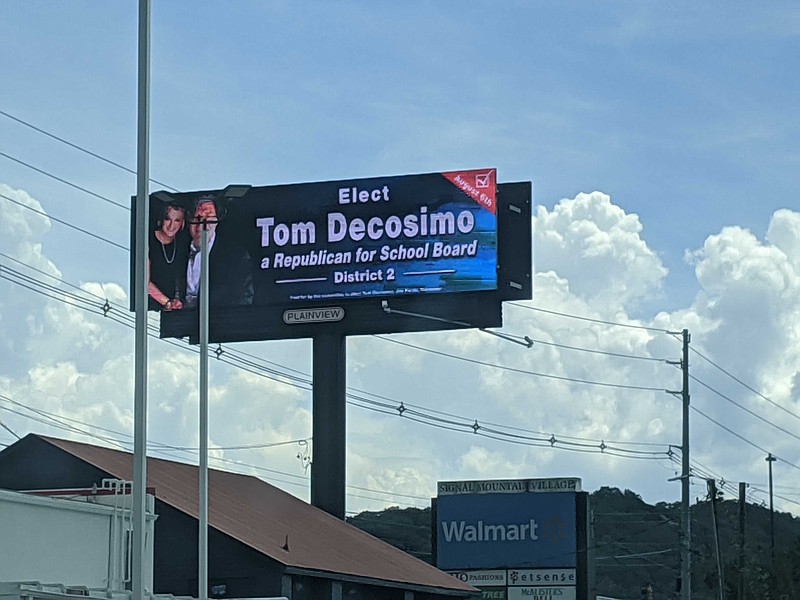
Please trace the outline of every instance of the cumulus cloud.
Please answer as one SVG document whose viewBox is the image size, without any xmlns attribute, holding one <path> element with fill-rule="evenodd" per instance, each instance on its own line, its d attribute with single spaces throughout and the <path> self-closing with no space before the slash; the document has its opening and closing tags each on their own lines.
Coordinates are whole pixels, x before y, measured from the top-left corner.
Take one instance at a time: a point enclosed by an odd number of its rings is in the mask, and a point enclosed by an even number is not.
<svg viewBox="0 0 800 600">
<path fill-rule="evenodd" d="M 766 242 L 759 241 L 751 232 L 735 227 L 728 227 L 708 238 L 702 248 L 690 254 L 697 277 L 705 293 L 695 302 L 695 311 L 717 323 L 715 330 L 708 335 L 707 347 L 720 356 L 725 356 L 738 371 L 752 375 L 761 386 L 776 378 L 775 365 L 797 366 L 798 319 L 800 308 L 800 214 L 779 210 L 771 220 Z"/>
<path fill-rule="evenodd" d="M 696 361 L 703 409 L 740 434 L 746 441 L 725 437 L 730 448 L 741 454 L 750 449 L 749 476 L 763 480 L 764 469 L 755 446 L 774 453 L 792 464 L 798 464 L 797 442 L 778 428 L 795 432 L 800 412 L 800 398 L 795 384 L 800 370 L 800 233 L 800 213 L 779 209 L 772 217 L 764 240 L 760 240 L 751 232 L 738 227 L 728 227 L 707 239 L 701 248 L 687 254 L 703 290 L 691 307 L 702 323 L 712 323 L 695 342 L 704 353 L 760 393 L 755 394 L 719 375 L 719 371 L 703 360 Z M 710 456 L 717 450 L 708 436 L 701 436 L 703 450 Z M 731 402 L 736 402 L 769 422 L 757 419 Z M 712 426 L 701 421 L 702 431 L 709 431 Z"/>
<path fill-rule="evenodd" d="M 648 248 L 641 236 L 643 228 L 636 214 L 627 214 L 619 207 L 614 205 L 608 195 L 598 192 L 578 194 L 574 199 L 563 199 L 551 211 L 542 206 L 537 206 L 534 221 L 534 254 L 535 268 L 538 273 L 554 272 L 569 282 L 571 294 L 602 308 L 628 307 L 659 294 L 667 271 L 655 253 Z"/>
</svg>

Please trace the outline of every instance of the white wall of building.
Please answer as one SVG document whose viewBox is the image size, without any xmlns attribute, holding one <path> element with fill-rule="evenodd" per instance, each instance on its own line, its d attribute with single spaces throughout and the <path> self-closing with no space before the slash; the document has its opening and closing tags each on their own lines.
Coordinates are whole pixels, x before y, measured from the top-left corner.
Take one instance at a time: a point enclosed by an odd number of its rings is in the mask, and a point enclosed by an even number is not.
<svg viewBox="0 0 800 600">
<path fill-rule="evenodd" d="M 130 511 L 123 506 L 130 503 L 129 498 L 99 497 L 101 505 L 90 499 L 66 499 L 59 497 L 43 497 L 0 490 L 0 581 L 27 581 L 56 582 L 60 584 L 123 590 L 128 556 L 127 546 L 131 524 Z M 145 587 L 152 590 L 153 523 L 155 518 L 150 513 L 148 521 L 145 574 Z"/>
</svg>

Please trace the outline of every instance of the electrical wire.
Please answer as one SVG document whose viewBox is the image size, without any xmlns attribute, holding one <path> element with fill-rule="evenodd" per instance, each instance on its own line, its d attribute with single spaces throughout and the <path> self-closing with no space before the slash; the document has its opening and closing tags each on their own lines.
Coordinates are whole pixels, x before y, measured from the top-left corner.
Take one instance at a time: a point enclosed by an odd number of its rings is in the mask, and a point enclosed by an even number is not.
<svg viewBox="0 0 800 600">
<path fill-rule="evenodd" d="M 61 415 L 57 415 L 20 403 L 5 395 L 0 393 L 0 400 L 29 411 L 44 418 L 36 418 L 19 411 L 0 405 L 0 409 L 41 423 L 59 429 L 111 444 L 124 451 L 131 451 L 132 437 L 131 435 L 87 423 Z M 256 470 L 272 474 L 297 478 L 307 484 L 308 477 L 271 469 L 248 463 L 223 457 L 211 456 L 211 460 L 218 462 Z M 147 447 L 160 455 L 168 451 L 188 453 L 196 455 L 199 449 L 195 447 L 182 447 L 163 443 L 150 439 Z M 259 444 L 248 446 L 215 446 L 214 450 L 234 450 L 268 448 L 272 448 L 310 440 L 312 438 L 305 438 L 265 444 Z M 357 486 L 348 485 L 348 489 L 354 489 L 375 494 L 383 494 L 393 498 L 408 498 L 420 500 L 428 500 L 424 497 Z M 119 437 L 110 437 L 93 433 L 82 428 L 73 426 L 69 423 L 77 423 L 86 427 L 109 433 Z M 378 498 L 370 498 L 376 501 L 385 501 Z M 277 479 L 284 483 L 295 483 Z"/>
<path fill-rule="evenodd" d="M 778 460 L 800 471 L 800 467 L 777 456 L 739 434 L 729 428 L 693 406 L 690 406 L 691 409 L 716 425 L 742 441 L 766 454 L 771 454 Z"/>
<path fill-rule="evenodd" d="M 585 348 L 545 341 L 535 338 L 531 338 L 535 344 L 545 345 L 558 348 L 584 352 L 620 358 L 624 358 L 628 359 L 658 362 L 667 362 L 667 359 L 655 357 L 651 357 L 638 355 L 634 355 Z"/>
<path fill-rule="evenodd" d="M 800 506 L 800 502 L 790 499 L 782 495 L 774 493 L 774 489 L 772 495 L 772 496 L 793 504 Z M 765 495 L 769 495 L 769 491 L 761 489 L 757 487 L 753 487 L 754 491 L 765 494 Z"/>
<path fill-rule="evenodd" d="M 443 426 L 450 430 L 475 433 L 492 439 L 520 444 L 552 447 L 556 446 L 574 449 L 589 448 L 615 456 L 640 457 L 644 456 L 659 460 L 667 456 L 670 451 L 652 452 L 632 451 L 626 448 L 618 448 L 602 441 L 588 440 L 589 443 L 577 443 L 568 438 L 557 438 L 553 435 L 546 439 L 535 439 L 488 428 L 484 432 L 478 421 L 461 417 L 454 419 L 443 419 L 432 411 L 412 410 L 409 414 L 404 414 L 407 410 L 402 402 L 379 402 L 349 392 L 347 396 L 350 404 L 372 409 L 376 407 L 386 414 L 400 414 L 418 422 Z M 72 300 L 71 305 L 84 304 L 77 307 L 87 309 L 94 314 L 102 314 L 106 317 L 129 327 L 133 327 L 132 316 L 123 311 L 125 317 L 115 319 L 116 313 L 112 310 L 113 306 L 105 299 L 103 307 L 99 307 L 83 298 L 52 286 L 34 278 L 30 278 L 8 267 L 4 267 L 0 273 L 0 278 L 4 278 L 25 288 L 58 301 L 64 301 L 61 294 Z M 217 358 L 221 361 L 259 376 L 307 390 L 311 390 L 311 381 L 307 376 L 301 377 L 267 368 L 252 361 L 240 359 L 231 360 L 224 350 Z M 172 340 L 161 340 L 184 349 L 185 346 Z M 157 335 L 157 327 L 151 324 L 150 329 L 153 336 Z M 15 277 L 6 277 L 6 271 L 12 272 Z M 47 273 L 47 277 L 55 278 Z"/>
<path fill-rule="evenodd" d="M 642 391 L 665 392 L 665 388 L 659 388 L 647 386 L 640 386 L 624 384 L 594 381 L 537 372 L 506 366 L 489 363 L 475 359 L 450 354 L 445 352 L 418 346 L 397 340 L 388 340 L 393 343 L 412 348 L 425 351 L 434 354 L 474 364 L 501 369 L 505 371 L 568 382 L 604 387 Z"/>
<path fill-rule="evenodd" d="M 51 138 L 72 148 L 80 151 L 92 157 L 132 174 L 137 175 L 136 171 L 125 166 L 93 152 L 84 147 L 80 146 L 32 124 L 1 109 L 0 114 L 35 131 Z M 174 192 L 180 191 L 170 186 L 150 177 L 150 182 L 154 183 Z"/>
<path fill-rule="evenodd" d="M 463 431 L 468 430 L 488 438 L 506 442 L 545 447 L 555 447 L 557 443 L 564 449 L 576 451 L 599 451 L 610 455 L 631 458 L 644 458 L 660 460 L 668 456 L 671 451 L 668 447 L 667 452 L 654 452 L 632 451 L 625 448 L 616 448 L 602 441 L 598 445 L 597 440 L 588 440 L 592 443 L 577 443 L 567 439 L 560 439 L 551 434 L 549 438 L 539 439 L 511 434 L 488 427 L 478 426 L 478 421 L 460 422 L 449 421 L 418 411 L 407 416 L 420 423 L 438 425 L 454 431 Z M 250 361 L 243 364 L 228 360 L 223 356 L 218 356 L 218 359 L 257 375 L 264 376 L 263 367 Z M 379 411 L 385 414 L 393 414 L 398 407 L 402 413 L 403 402 L 396 407 L 389 404 L 379 404 Z M 46 285 L 45 288 L 54 292 L 46 296 L 59 301 L 64 301 L 58 294 L 62 292 L 52 286 Z M 288 378 L 302 383 L 304 389 L 310 389 L 310 380 L 306 377 L 301 378 L 289 376 Z M 375 402 L 361 397 L 355 397 L 356 400 L 367 404 L 366 408 L 374 409 Z M 28 289 L 40 293 L 44 293 L 38 286 L 21 284 Z M 277 373 L 280 378 L 268 377 L 277 381 L 287 377 L 286 373 Z M 35 269 L 50 278 L 60 281 L 58 278 Z M 79 301 L 84 299 L 68 294 L 71 299 Z M 116 321 L 130 327 L 131 323 L 122 320 Z M 86 293 L 83 289 L 73 285 L 77 290 Z M 184 347 L 168 340 L 163 341 Z M 93 310 L 94 314 L 99 314 L 100 310 Z M 98 295 L 92 294 L 95 298 L 102 299 Z M 627 444 L 638 444 L 635 442 L 627 442 Z M 256 370 L 247 367 L 252 365 Z"/>
<path fill-rule="evenodd" d="M 454 359 L 519 373 L 558 380 L 597 386 L 646 391 L 667 391 L 662 389 L 644 386 L 635 386 L 579 379 L 548 374 L 488 363 L 418 346 L 397 340 L 393 340 L 384 336 L 375 336 L 383 340 Z M 55 218 L 0 193 L 0 197 L 67 226 L 92 237 L 110 244 L 118 248 L 128 251 L 126 247 L 62 220 Z M 517 306 L 566 317 L 612 325 L 631 326 L 628 324 L 616 323 L 583 317 L 516 303 L 510 303 Z M 622 357 L 664 361 L 664 359 L 619 354 L 564 345 L 538 340 L 538 343 L 569 349 L 606 354 Z M 698 379 L 692 378 L 699 383 L 763 421 L 798 439 L 800 436 L 795 435 L 763 418 L 730 399 Z M 111 200 L 63 180 L 58 180 L 106 201 Z M 25 165 L 49 176 L 56 177 L 1 152 L 5 157 Z M 734 377 L 698 351 L 697 354 L 730 376 Z M 641 329 L 672 333 L 668 331 L 640 326 L 632 326 Z M 13 116 L 5 115 L 16 120 Z M 117 205 L 127 209 L 122 205 Z"/>
<path fill-rule="evenodd" d="M 26 167 L 38 173 L 46 176 L 75 189 L 97 198 L 109 204 L 130 212 L 130 207 L 127 206 L 107 197 L 94 192 L 55 175 L 47 171 L 43 170 L 1 151 L 0 156 Z"/>
<path fill-rule="evenodd" d="M 800 441 L 800 436 L 776 424 L 761 416 L 712 387 L 696 377 L 690 374 L 691 379 L 715 394 L 761 421 Z"/>
<path fill-rule="evenodd" d="M 18 440 L 21 439 L 19 435 L 9 427 L 1 421 L 0 422 L 0 427 L 1 427 L 13 436 Z"/>
<path fill-rule="evenodd" d="M 123 250 L 128 251 L 130 249 L 126 246 L 82 228 L 64 220 L 60 219 L 42 211 L 36 209 L 1 193 L 0 192 L 0 197 L 19 206 L 63 225 L 91 237 Z"/>
<path fill-rule="evenodd" d="M 575 319 L 599 324 L 643 330 L 662 333 L 670 334 L 670 330 L 626 323 L 613 322 L 555 311 L 516 302 L 507 302 L 506 304 L 517 307 L 562 317 Z"/>
<path fill-rule="evenodd" d="M 743 381 L 697 350 L 691 347 L 690 346 L 690 351 L 697 355 L 729 377 L 753 393 L 782 411 L 800 421 L 800 416 L 784 407 L 772 400 Z"/>
</svg>

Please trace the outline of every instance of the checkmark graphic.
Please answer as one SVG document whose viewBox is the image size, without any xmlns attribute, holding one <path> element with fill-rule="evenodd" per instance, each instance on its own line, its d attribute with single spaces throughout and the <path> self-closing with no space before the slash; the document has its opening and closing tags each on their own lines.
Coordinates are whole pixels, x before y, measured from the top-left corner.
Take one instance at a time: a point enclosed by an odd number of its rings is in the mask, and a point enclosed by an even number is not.
<svg viewBox="0 0 800 600">
<path fill-rule="evenodd" d="M 469 197 L 491 214 L 496 215 L 496 169 L 482 169 L 478 170 L 471 170 L 441 173 L 442 175 L 452 183 L 463 193 Z"/>
</svg>

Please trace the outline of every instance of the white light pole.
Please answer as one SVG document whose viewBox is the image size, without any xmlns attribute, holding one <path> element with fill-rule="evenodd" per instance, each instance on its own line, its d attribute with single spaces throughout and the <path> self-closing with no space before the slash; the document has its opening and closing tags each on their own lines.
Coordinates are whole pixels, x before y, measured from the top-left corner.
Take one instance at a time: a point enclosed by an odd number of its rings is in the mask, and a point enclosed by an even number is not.
<svg viewBox="0 0 800 600">
<path fill-rule="evenodd" d="M 148 290 L 147 274 L 149 203 L 149 143 L 150 31 L 150 0 L 140 0 L 138 15 L 138 80 L 137 103 L 137 193 L 136 197 L 134 286 L 135 334 L 134 373 L 134 444 L 132 525 L 133 529 L 132 560 L 132 600 L 144 600 L 145 595 L 144 582 L 146 509 L 146 448 L 148 361 L 147 330 Z"/>
<path fill-rule="evenodd" d="M 200 346 L 199 401 L 199 493 L 198 578 L 198 600 L 208 600 L 208 411 L 208 390 L 209 386 L 208 365 L 210 294 L 209 262 L 210 263 L 208 232 L 208 226 L 219 222 L 216 210 L 214 219 L 201 219 L 201 258 L 199 304 L 199 342 Z M 250 189 L 251 185 L 228 185 L 221 195 L 222 200 L 243 197 Z"/>
<path fill-rule="evenodd" d="M 192 214 L 192 222 L 201 225 L 200 252 L 200 270 L 198 306 L 200 359 L 199 368 L 199 502 L 198 527 L 198 600 L 208 600 L 208 465 L 208 394 L 209 390 L 208 353 L 210 334 L 210 257 L 208 229 L 212 224 L 215 228 L 219 221 L 217 201 L 243 197 L 252 186 L 248 185 L 229 185 L 218 195 L 214 197 L 215 210 L 213 218 L 201 217 L 195 221 L 196 216 Z M 152 194 L 164 203 L 178 203 L 168 192 L 158 191 Z"/>
<path fill-rule="evenodd" d="M 200 397 L 199 404 L 199 455 L 199 534 L 198 547 L 199 551 L 198 600 L 207 600 L 208 596 L 208 354 L 209 332 L 209 267 L 208 228 L 210 221 L 202 219 L 201 248 L 201 268 L 200 279 L 199 312 L 200 371 L 199 376 Z"/>
</svg>

